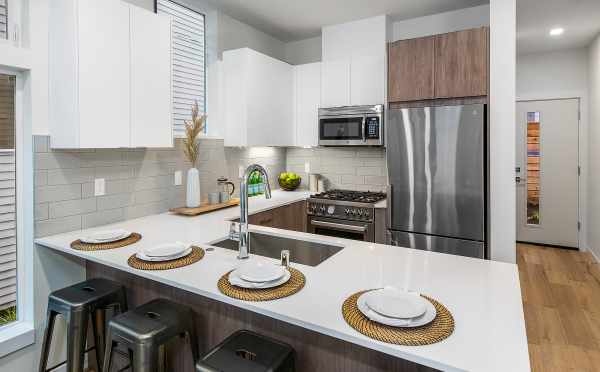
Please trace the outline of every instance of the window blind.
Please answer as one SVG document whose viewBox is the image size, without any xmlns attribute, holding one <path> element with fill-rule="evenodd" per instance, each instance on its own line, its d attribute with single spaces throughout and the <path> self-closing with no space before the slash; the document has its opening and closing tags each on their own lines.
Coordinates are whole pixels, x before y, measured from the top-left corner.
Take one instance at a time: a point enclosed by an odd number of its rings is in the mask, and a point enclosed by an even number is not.
<svg viewBox="0 0 600 372">
<path fill-rule="evenodd" d="M 15 158 L 13 150 L 2 150 L 0 152 L 0 310 L 16 305 L 17 290 L 16 275 L 16 262 L 17 258 L 16 245 L 15 191 Z"/>
<path fill-rule="evenodd" d="M 172 30 L 173 44 L 172 48 L 173 100 L 173 112 L 174 134 L 178 138 L 184 135 L 184 121 L 191 119 L 191 107 L 197 100 L 200 113 L 206 112 L 206 106 L 205 39 L 205 16 L 169 0 L 157 0 L 157 13 L 170 15 L 172 19 Z"/>
<path fill-rule="evenodd" d="M 7 39 L 8 37 L 8 10 L 7 1 L 9 0 L 0 0 L 0 39 Z"/>
</svg>

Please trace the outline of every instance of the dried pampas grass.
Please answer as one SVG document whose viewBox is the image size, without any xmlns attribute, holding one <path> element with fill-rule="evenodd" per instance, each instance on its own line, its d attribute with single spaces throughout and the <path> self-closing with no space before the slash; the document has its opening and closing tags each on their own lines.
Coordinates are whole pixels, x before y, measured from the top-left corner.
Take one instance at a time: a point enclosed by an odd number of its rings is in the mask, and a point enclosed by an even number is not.
<svg viewBox="0 0 600 372">
<path fill-rule="evenodd" d="M 198 147 L 196 143 L 196 139 L 199 134 L 205 130 L 206 114 L 199 114 L 199 110 L 197 100 L 192 107 L 192 121 L 185 121 L 185 132 L 186 136 L 184 140 L 184 145 L 183 149 L 186 156 L 194 167 L 198 156 Z"/>
</svg>

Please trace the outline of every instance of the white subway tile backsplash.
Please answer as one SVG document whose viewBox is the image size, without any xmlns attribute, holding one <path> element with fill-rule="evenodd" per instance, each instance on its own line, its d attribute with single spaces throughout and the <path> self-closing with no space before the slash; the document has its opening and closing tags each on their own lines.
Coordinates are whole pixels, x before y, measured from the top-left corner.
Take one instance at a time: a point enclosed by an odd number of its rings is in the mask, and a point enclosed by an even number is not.
<svg viewBox="0 0 600 372">
<path fill-rule="evenodd" d="M 166 212 L 169 208 L 185 205 L 186 174 L 191 165 L 183 154 L 182 140 L 176 140 L 174 148 L 156 149 L 109 149 L 53 150 L 49 148 L 49 138 L 45 136 L 34 136 L 35 230 L 36 237 L 44 236 L 121 221 L 125 219 Z M 277 175 L 286 169 L 286 149 L 278 148 L 262 149 L 224 148 L 223 140 L 199 139 L 200 154 L 197 166 L 200 172 L 202 192 L 205 200 L 207 192 L 217 191 L 216 179 L 222 175 L 236 183 L 236 192 L 239 192 L 238 166 L 259 163 L 269 170 L 272 188 L 278 188 Z M 105 179 L 106 195 L 94 197 L 94 180 L 98 178 Z M 176 170 L 183 171 L 183 185 L 173 186 L 173 175 Z M 15 196 L 0 197 L 0 202 L 11 203 Z M 0 168 L 9 174 L 12 169 L 3 169 L 0 163 Z"/>
</svg>

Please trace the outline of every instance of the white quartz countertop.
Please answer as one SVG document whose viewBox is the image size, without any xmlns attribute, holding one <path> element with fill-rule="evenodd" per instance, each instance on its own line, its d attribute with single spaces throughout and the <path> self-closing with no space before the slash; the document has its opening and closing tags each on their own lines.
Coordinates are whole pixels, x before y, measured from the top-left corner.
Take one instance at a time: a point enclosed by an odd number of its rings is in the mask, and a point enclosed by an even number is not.
<svg viewBox="0 0 600 372">
<path fill-rule="evenodd" d="M 179 216 L 166 213 L 130 220 L 112 225 L 141 233 L 143 237 L 137 244 L 114 250 L 91 252 L 76 251 L 69 247 L 72 241 L 95 230 L 106 230 L 106 226 L 36 239 L 37 244 L 102 264 L 293 324 L 324 334 L 436 369 L 454 371 L 529 371 L 529 360 L 518 272 L 516 265 L 461 257 L 443 254 L 254 226 L 250 230 L 345 246 L 342 250 L 316 267 L 292 264 L 306 275 L 307 285 L 297 294 L 283 299 L 266 302 L 244 302 L 227 297 L 218 292 L 217 281 L 222 275 L 239 264 L 234 251 L 218 248 L 206 254 L 203 260 L 183 268 L 165 271 L 140 271 L 127 266 L 127 258 L 141 248 L 179 240 L 207 247 L 210 243 L 227 235 L 229 226 L 228 220 L 239 216 L 239 208 L 230 208 L 196 217 Z M 433 297 L 445 305 L 453 314 L 456 325 L 454 333 L 446 340 L 432 345 L 413 347 L 393 345 L 373 340 L 352 329 L 342 318 L 341 306 L 345 298 L 358 291 L 387 285 L 415 290 Z M 275 191 L 270 201 L 259 197 L 251 198 L 249 204 L 251 213 L 260 211 L 306 199 L 309 192 L 293 192 Z"/>
</svg>

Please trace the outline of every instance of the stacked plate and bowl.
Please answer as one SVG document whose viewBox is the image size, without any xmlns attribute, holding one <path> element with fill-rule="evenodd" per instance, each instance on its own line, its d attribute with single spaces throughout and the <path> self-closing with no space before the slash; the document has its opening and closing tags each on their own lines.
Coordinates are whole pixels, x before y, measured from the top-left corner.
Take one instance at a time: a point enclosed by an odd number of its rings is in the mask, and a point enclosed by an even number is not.
<svg viewBox="0 0 600 372">
<path fill-rule="evenodd" d="M 273 288 L 287 283 L 291 277 L 290 271 L 284 266 L 278 265 L 270 262 L 258 260 L 252 260 L 241 265 L 230 273 L 228 279 L 230 284 L 239 287 L 250 289 L 262 289 Z"/>
<path fill-rule="evenodd" d="M 435 307 L 432 303 L 422 297 L 419 293 L 403 291 L 392 287 L 381 288 L 363 293 L 357 300 L 358 309 L 369 319 L 375 322 L 394 327 L 398 327 L 409 328 L 422 326 L 428 324 L 434 320 L 437 314 Z"/>
<path fill-rule="evenodd" d="M 116 229 L 112 230 L 105 230 L 96 232 L 84 237 L 82 237 L 79 239 L 82 243 L 93 244 L 102 244 L 111 243 L 126 239 L 131 236 L 132 232 L 122 229 Z"/>
</svg>

